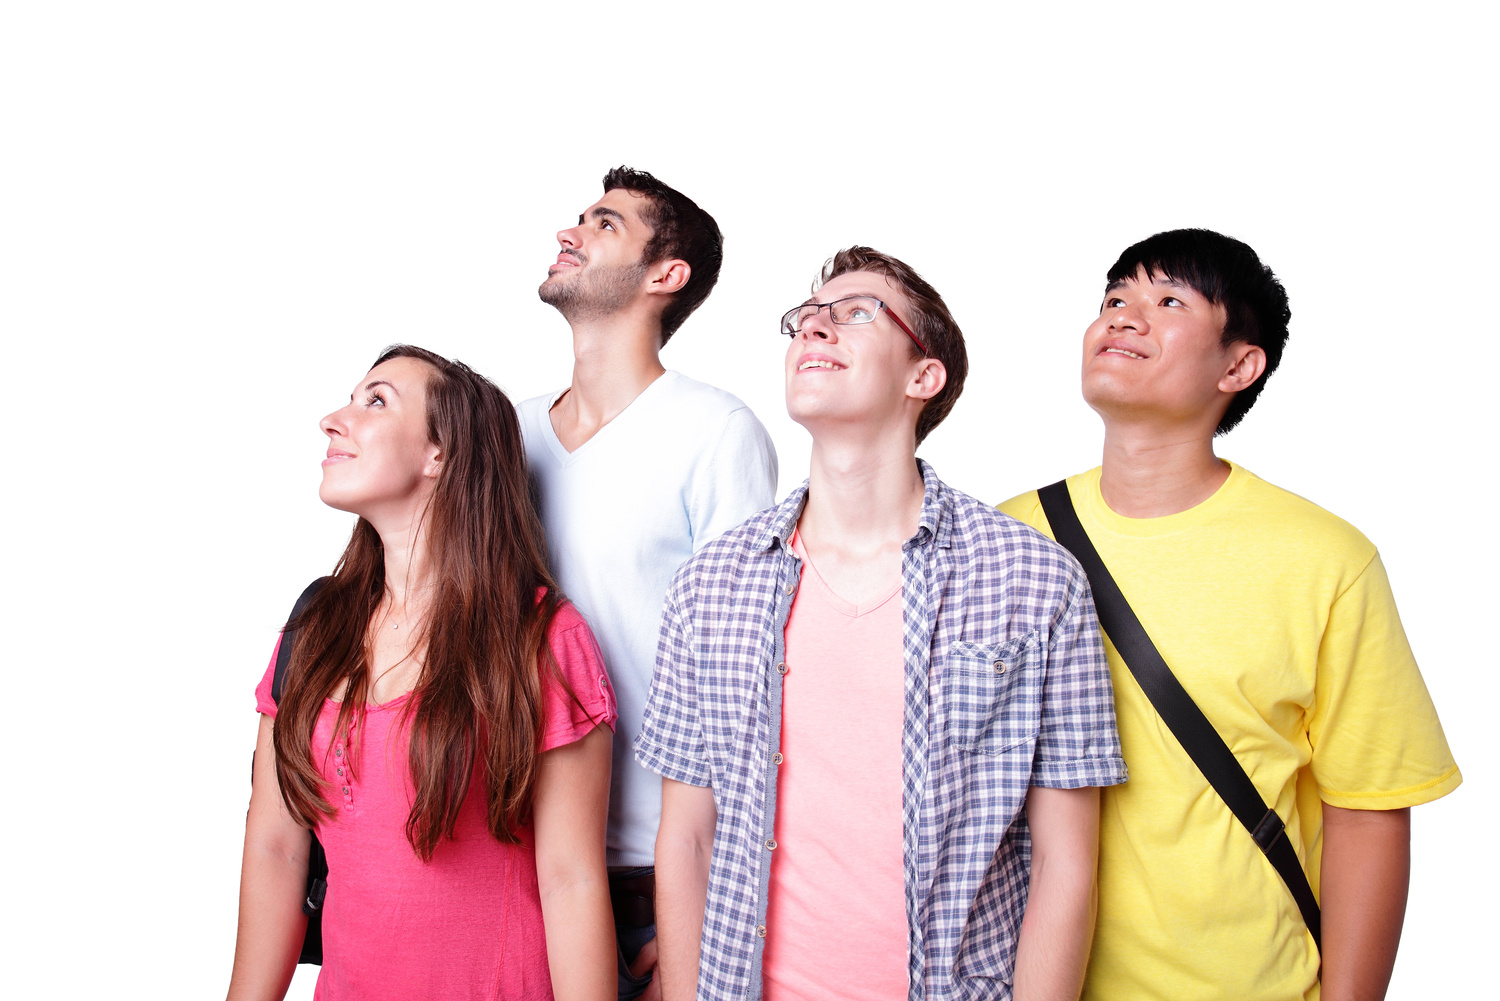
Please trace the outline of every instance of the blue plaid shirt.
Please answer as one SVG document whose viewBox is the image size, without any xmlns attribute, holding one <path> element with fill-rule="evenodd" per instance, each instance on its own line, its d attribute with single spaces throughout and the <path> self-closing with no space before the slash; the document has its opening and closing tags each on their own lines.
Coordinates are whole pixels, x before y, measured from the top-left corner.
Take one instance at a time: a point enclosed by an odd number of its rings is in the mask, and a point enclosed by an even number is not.
<svg viewBox="0 0 1500 1001">
<path fill-rule="evenodd" d="M 918 460 L 926 488 L 917 533 L 903 545 L 904 720 L 902 735 L 903 854 L 911 999 L 1009 999 L 1018 935 L 1028 891 L 1031 842 L 1023 807 L 1029 786 L 1072 788 L 1118 784 L 1127 776 L 1118 741 L 1110 677 L 1086 577 L 1072 557 L 1038 532 L 943 484 L 927 464 Z M 712 787 L 718 811 L 701 943 L 698 997 L 702 1001 L 759 1000 L 775 815 L 787 619 L 800 581 L 802 563 L 787 544 L 805 503 L 807 485 L 702 549 L 679 569 L 668 592 L 653 684 L 635 748 L 640 763 L 678 782 Z"/>
</svg>

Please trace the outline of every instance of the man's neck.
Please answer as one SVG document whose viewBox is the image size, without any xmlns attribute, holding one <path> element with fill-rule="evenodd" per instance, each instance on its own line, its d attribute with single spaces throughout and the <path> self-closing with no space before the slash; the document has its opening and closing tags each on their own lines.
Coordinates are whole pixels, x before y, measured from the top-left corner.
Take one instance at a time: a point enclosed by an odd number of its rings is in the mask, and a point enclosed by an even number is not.
<svg viewBox="0 0 1500 1001">
<path fill-rule="evenodd" d="M 808 499 L 798 526 L 803 545 L 828 585 L 844 599 L 859 606 L 885 596 L 900 582 L 902 545 L 917 531 L 925 487 L 913 453 L 914 441 L 878 443 L 864 442 L 835 443 L 815 440 L 809 478 Z"/>
<path fill-rule="evenodd" d="M 665 371 L 659 358 L 660 326 L 656 320 L 644 321 L 619 317 L 595 323 L 573 325 L 573 337 L 575 360 L 570 387 L 552 407 L 550 419 L 561 443 L 570 452 L 577 449 L 622 412 Z"/>
<path fill-rule="evenodd" d="M 1107 421 L 1100 489 L 1106 503 L 1113 512 L 1132 519 L 1162 517 L 1187 510 L 1210 498 L 1228 478 L 1231 469 L 1214 454 L 1211 428 L 1205 434 L 1201 429 Z"/>
</svg>

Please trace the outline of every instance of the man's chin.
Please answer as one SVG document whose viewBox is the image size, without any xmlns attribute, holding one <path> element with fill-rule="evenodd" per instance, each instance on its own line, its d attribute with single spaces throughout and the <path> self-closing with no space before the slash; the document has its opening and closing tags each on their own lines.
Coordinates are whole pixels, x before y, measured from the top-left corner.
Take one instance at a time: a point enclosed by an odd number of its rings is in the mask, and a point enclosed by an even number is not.
<svg viewBox="0 0 1500 1001">
<path fill-rule="evenodd" d="M 549 276 L 539 287 L 538 291 L 540 299 L 549 305 L 560 306 L 569 299 L 571 290 L 565 282 L 552 280 L 557 276 Z"/>
</svg>

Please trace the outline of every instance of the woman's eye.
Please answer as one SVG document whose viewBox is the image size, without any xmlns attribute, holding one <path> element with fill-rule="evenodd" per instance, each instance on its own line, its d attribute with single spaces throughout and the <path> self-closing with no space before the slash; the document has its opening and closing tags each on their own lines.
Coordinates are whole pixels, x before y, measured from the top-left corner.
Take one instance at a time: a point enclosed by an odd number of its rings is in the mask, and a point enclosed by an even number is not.
<svg viewBox="0 0 1500 1001">
<path fill-rule="evenodd" d="M 873 318 L 873 314 L 867 309 L 857 307 L 850 310 L 850 321 L 859 323 L 868 322 Z"/>
<path fill-rule="evenodd" d="M 372 393 L 366 404 L 372 406 L 377 405 L 384 406 L 386 403 L 385 399 L 379 393 Z"/>
</svg>

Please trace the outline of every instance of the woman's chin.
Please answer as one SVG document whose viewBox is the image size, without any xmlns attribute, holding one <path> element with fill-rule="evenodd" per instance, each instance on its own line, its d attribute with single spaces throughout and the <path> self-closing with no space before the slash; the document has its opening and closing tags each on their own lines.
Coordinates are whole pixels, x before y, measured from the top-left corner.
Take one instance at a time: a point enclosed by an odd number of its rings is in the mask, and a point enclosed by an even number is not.
<svg viewBox="0 0 1500 1001">
<path fill-rule="evenodd" d="M 362 506 L 356 498 L 350 497 L 347 492 L 339 490 L 331 486 L 326 480 L 319 488 L 319 499 L 326 505 L 337 510 L 360 515 Z"/>
</svg>

